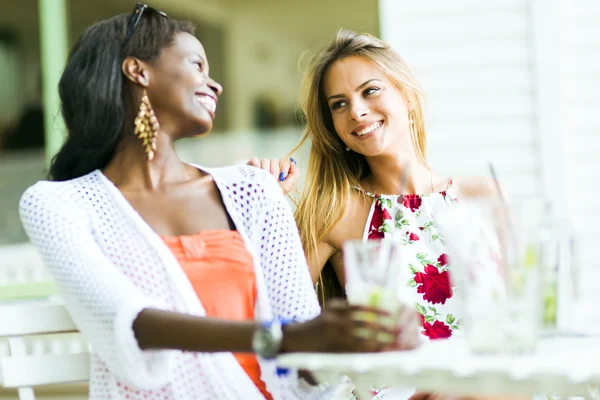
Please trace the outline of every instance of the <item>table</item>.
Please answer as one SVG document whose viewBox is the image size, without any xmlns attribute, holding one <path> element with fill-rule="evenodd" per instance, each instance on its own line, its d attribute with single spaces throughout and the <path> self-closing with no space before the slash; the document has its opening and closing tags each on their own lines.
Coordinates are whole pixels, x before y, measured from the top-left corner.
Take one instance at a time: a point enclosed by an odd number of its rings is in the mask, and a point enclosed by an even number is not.
<svg viewBox="0 0 600 400">
<path fill-rule="evenodd" d="M 462 394 L 521 394 L 550 393 L 559 395 L 584 396 L 599 399 L 598 390 L 600 383 L 600 337 L 558 337 L 541 339 L 535 352 L 527 355 L 496 354 L 478 355 L 470 354 L 465 337 L 429 342 L 412 351 L 360 354 L 292 353 L 278 357 L 278 363 L 284 367 L 298 368 L 310 370 L 320 381 L 337 382 L 344 374 L 354 381 L 358 393 L 366 393 L 370 387 L 391 386 L 401 386 L 416 387 L 420 390 Z"/>
</svg>

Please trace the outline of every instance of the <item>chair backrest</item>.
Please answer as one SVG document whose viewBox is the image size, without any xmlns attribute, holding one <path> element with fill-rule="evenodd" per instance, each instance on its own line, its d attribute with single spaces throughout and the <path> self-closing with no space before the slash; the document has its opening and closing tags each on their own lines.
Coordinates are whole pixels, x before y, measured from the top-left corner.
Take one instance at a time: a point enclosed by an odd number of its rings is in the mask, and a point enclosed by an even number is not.
<svg viewBox="0 0 600 400">
<path fill-rule="evenodd" d="M 0 339 L 5 342 L 0 347 L 0 385 L 9 388 L 17 388 L 20 400 L 34 400 L 33 386 L 89 381 L 90 366 L 89 345 L 79 334 L 64 304 L 59 302 L 41 301 L 27 302 L 0 305 Z"/>
<path fill-rule="evenodd" d="M 0 246 L 0 303 L 9 300 L 47 297 L 56 294 L 56 287 L 43 261 L 36 248 L 30 243 L 24 243 L 5 246 Z"/>
</svg>

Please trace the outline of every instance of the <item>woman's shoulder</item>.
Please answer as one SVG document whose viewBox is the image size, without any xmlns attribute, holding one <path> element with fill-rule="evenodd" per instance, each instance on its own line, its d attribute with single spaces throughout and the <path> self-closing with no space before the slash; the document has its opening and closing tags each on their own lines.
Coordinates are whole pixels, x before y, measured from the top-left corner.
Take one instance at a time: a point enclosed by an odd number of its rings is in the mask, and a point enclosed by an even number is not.
<svg viewBox="0 0 600 400">
<path fill-rule="evenodd" d="M 20 199 L 18 211 L 21 222 L 26 232 L 31 238 L 31 232 L 38 230 L 49 224 L 54 224 L 59 221 L 69 218 L 79 218 L 81 215 L 80 209 L 77 203 L 69 193 L 68 183 L 62 182 L 40 181 L 28 188 L 22 195 Z"/>
<path fill-rule="evenodd" d="M 484 176 L 464 176 L 460 177 L 456 177 L 452 178 L 452 182 L 451 189 L 457 198 L 468 198 L 479 197 L 494 196 L 498 194 L 498 189 L 495 181 L 493 178 Z"/>
<path fill-rule="evenodd" d="M 325 236 L 324 240 L 338 249 L 344 241 L 354 239 L 361 239 L 370 211 L 372 203 L 375 200 L 363 191 L 357 190 L 352 190 L 349 194 L 345 209 L 340 219 Z"/>
<path fill-rule="evenodd" d="M 62 181 L 54 181 L 42 180 L 37 182 L 31 186 L 23 193 L 22 198 L 37 197 L 44 199 L 52 199 L 57 196 L 64 197 L 65 194 L 69 192 L 70 189 L 76 186 L 76 180 Z"/>
<path fill-rule="evenodd" d="M 20 209 L 22 210 L 33 207 L 37 204 L 51 204 L 55 207 L 62 208 L 72 208 L 76 203 L 77 198 L 85 194 L 89 194 L 93 196 L 98 187 L 100 177 L 96 171 L 83 176 L 65 181 L 55 181 L 41 180 L 29 187 L 22 195 L 20 201 Z"/>
</svg>

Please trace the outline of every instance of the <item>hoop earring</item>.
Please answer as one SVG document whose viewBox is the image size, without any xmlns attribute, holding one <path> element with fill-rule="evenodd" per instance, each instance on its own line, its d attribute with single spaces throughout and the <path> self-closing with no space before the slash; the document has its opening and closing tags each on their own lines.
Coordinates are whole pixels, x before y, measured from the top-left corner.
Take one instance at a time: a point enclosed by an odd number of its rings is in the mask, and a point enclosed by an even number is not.
<svg viewBox="0 0 600 400">
<path fill-rule="evenodd" d="M 152 108 L 145 87 L 144 89 L 138 114 L 134 122 L 135 128 L 134 132 L 136 137 L 142 141 L 142 145 L 147 156 L 148 161 L 152 161 L 155 155 L 156 147 L 156 139 L 160 126 Z"/>
</svg>

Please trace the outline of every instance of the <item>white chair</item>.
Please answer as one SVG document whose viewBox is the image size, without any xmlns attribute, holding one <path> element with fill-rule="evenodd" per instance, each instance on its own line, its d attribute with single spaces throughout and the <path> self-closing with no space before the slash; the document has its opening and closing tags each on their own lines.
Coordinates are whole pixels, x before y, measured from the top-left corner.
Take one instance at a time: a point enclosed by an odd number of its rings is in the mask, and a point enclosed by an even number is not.
<svg viewBox="0 0 600 400">
<path fill-rule="evenodd" d="M 17 300 L 48 297 L 56 294 L 56 286 L 51 277 L 41 257 L 33 244 L 29 243 L 23 243 L 4 246 L 0 246 L 0 302 L 13 301 Z"/>
<path fill-rule="evenodd" d="M 89 346 L 79 334 L 64 304 L 58 302 L 40 301 L 26 303 L 0 304 L 0 340 L 4 340 L 4 347 L 0 342 L 0 386 L 7 388 L 18 388 L 19 400 L 35 400 L 34 387 L 42 385 L 70 383 L 88 381 L 90 373 L 90 363 Z"/>
</svg>

